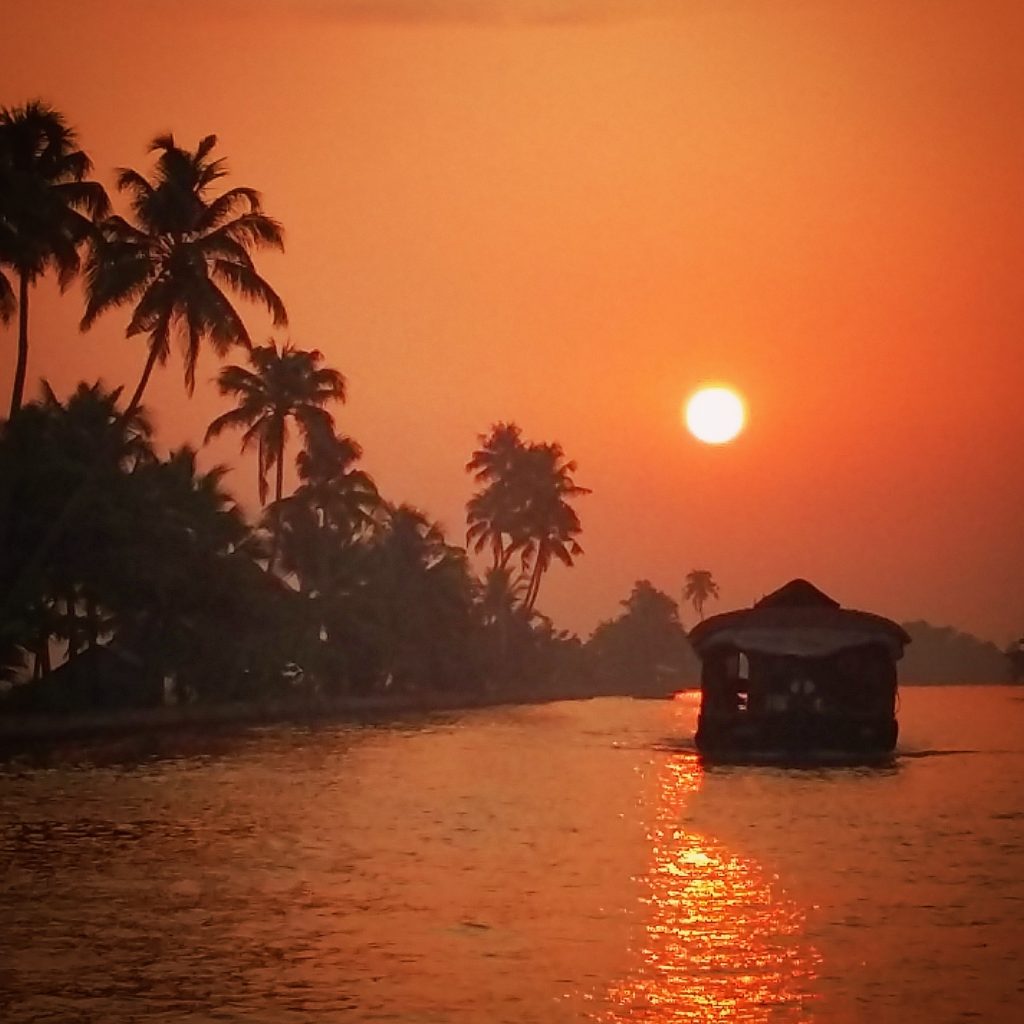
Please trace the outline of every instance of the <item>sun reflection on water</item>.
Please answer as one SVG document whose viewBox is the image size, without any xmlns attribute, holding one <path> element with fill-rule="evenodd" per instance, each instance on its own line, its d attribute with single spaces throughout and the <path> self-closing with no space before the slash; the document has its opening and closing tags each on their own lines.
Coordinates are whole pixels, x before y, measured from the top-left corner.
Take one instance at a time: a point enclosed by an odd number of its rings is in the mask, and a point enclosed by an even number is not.
<svg viewBox="0 0 1024 1024">
<path fill-rule="evenodd" d="M 650 866 L 643 878 L 642 916 L 647 920 L 640 948 L 635 951 L 637 965 L 627 978 L 613 985 L 606 994 L 607 1008 L 596 1017 L 603 1022 L 731 1022 L 754 1024 L 811 1020 L 811 997 L 809 991 L 819 957 L 803 938 L 804 914 L 756 862 L 730 851 L 714 838 L 690 831 L 679 822 L 684 808 L 701 787 L 703 771 L 696 757 L 669 757 L 659 770 L 657 799 L 647 835 L 650 851 Z"/>
</svg>

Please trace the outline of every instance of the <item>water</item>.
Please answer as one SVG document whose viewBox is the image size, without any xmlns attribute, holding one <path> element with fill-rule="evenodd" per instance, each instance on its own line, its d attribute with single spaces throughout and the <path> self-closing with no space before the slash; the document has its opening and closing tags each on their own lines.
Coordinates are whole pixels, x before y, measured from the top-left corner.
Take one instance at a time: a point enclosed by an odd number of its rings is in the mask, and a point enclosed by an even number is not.
<svg viewBox="0 0 1024 1024">
<path fill-rule="evenodd" d="M 904 689 L 900 757 L 884 769 L 703 768 L 690 746 L 696 710 L 693 697 L 670 702 L 607 700 L 481 711 L 392 727 L 273 728 L 226 740 L 183 738 L 178 754 L 118 765 L 85 750 L 46 768 L 6 765 L 0 772 L 0 1018 L 7 1022 L 232 1021 L 601 1022 L 876 1022 L 1017 1021 L 1024 1005 L 1024 692 L 1008 688 Z"/>
</svg>

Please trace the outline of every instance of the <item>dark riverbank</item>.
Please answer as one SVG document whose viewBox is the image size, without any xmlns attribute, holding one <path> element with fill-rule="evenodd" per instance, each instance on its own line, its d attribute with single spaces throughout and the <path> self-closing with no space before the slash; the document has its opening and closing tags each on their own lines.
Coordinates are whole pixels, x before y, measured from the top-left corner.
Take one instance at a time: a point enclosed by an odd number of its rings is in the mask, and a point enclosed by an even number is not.
<svg viewBox="0 0 1024 1024">
<path fill-rule="evenodd" d="M 348 722 L 382 723 L 433 714 L 512 704 L 520 705 L 589 698 L 595 695 L 584 693 L 535 694 L 531 693 L 469 694 L 455 691 L 317 699 L 301 699 L 185 705 L 65 714 L 23 714 L 0 716 L 0 757 L 43 752 L 65 744 L 110 745 L 117 747 L 195 732 L 231 735 L 253 727 L 281 724 L 308 726 Z"/>
</svg>

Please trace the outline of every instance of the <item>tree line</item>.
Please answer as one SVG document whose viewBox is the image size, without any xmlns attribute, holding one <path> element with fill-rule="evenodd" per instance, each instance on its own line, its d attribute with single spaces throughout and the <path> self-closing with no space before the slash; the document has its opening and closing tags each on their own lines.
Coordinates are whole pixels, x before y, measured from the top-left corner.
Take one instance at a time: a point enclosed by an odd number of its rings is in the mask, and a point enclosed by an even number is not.
<svg viewBox="0 0 1024 1024">
<path fill-rule="evenodd" d="M 577 501 L 590 491 L 576 482 L 577 465 L 556 442 L 529 442 L 515 423 L 498 423 L 480 439 L 466 466 L 476 488 L 467 505 L 466 548 L 451 543 L 424 511 L 383 497 L 362 464 L 359 443 L 338 429 L 334 414 L 346 398 L 346 378 L 320 352 L 275 339 L 256 345 L 245 324 L 243 306 L 261 305 L 278 329 L 288 325 L 287 306 L 256 265 L 260 251 L 284 248 L 284 232 L 254 188 L 227 184 L 228 169 L 211 134 L 189 150 L 167 133 L 151 141 L 149 170 L 118 169 L 114 201 L 92 176 L 92 164 L 64 116 L 41 101 L 0 110 L 0 322 L 15 324 L 17 348 L 8 419 L 0 424 L 0 665 L 8 677 L 50 678 L 56 648 L 75 689 L 56 699 L 72 705 L 154 701 L 167 679 L 185 699 L 225 700 L 304 690 L 325 694 L 445 690 L 565 692 L 612 688 L 615 676 L 641 668 L 641 689 L 687 667 L 685 635 L 672 599 L 640 583 L 619 619 L 601 625 L 587 644 L 557 629 L 536 607 L 544 576 L 555 562 L 571 567 L 582 552 Z M 30 304 L 34 283 L 51 272 L 63 290 L 78 280 L 85 296 L 80 326 L 85 332 L 112 309 L 128 309 L 127 333 L 147 346 L 143 372 L 131 388 L 84 381 L 63 398 L 44 379 L 38 396 L 26 397 L 30 348 Z M 225 467 L 201 470 L 196 449 L 186 446 L 159 456 L 144 397 L 153 372 L 168 362 L 176 342 L 182 347 L 185 391 L 191 395 L 202 350 L 224 360 L 215 383 L 229 407 L 209 424 L 205 441 L 231 430 L 255 459 L 261 512 L 250 522 L 225 486 Z M 694 570 L 684 592 L 698 613 L 718 592 L 709 572 Z M 481 578 L 474 574 L 467 547 L 489 561 Z M 299 484 L 286 494 L 285 468 L 292 461 Z M 119 674 L 130 680 L 131 695 L 110 690 Z"/>
</svg>

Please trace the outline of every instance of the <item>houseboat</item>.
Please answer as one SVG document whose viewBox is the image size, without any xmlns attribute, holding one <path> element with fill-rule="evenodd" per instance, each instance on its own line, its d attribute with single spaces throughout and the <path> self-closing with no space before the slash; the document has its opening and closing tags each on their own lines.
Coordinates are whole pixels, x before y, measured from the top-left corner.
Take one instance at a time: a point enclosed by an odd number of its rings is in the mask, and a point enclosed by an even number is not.
<svg viewBox="0 0 1024 1024">
<path fill-rule="evenodd" d="M 702 621 L 690 633 L 690 641 L 702 663 L 701 704 L 695 743 L 702 756 L 724 760 L 857 760 L 884 757 L 894 751 L 898 733 L 896 716 L 897 664 L 910 637 L 897 623 L 876 614 L 844 608 L 806 580 L 795 579 L 755 603 L 753 607 L 719 614 Z"/>
</svg>

